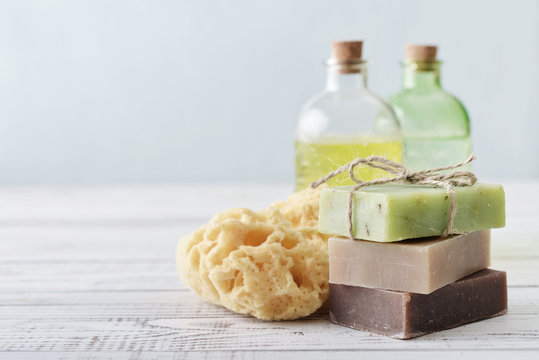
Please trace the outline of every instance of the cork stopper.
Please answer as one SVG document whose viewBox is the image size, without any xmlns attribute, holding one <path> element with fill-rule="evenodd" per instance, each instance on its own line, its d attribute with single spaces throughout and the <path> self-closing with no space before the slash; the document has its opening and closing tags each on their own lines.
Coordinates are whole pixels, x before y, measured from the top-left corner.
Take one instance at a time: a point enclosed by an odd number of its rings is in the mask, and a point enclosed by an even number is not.
<svg viewBox="0 0 539 360">
<path fill-rule="evenodd" d="M 363 41 L 337 41 L 332 43 L 332 57 L 338 61 L 344 61 L 344 62 L 352 60 L 357 60 L 361 59 L 362 55 L 362 47 Z"/>
<path fill-rule="evenodd" d="M 405 44 L 405 56 L 407 60 L 418 61 L 436 61 L 437 46 L 431 45 L 423 45 Z"/>
</svg>

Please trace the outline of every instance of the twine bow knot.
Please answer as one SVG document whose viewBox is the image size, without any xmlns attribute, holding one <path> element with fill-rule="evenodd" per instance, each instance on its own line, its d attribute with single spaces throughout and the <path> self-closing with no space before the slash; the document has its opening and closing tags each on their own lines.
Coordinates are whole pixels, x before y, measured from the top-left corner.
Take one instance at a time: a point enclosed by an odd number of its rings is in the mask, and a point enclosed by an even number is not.
<svg viewBox="0 0 539 360">
<path fill-rule="evenodd" d="M 448 224 L 442 235 L 444 237 L 448 235 L 452 230 L 455 213 L 455 195 L 452 186 L 469 186 L 474 184 L 477 180 L 476 176 L 471 172 L 467 171 L 457 171 L 445 174 L 439 174 L 440 171 L 455 169 L 469 163 L 475 159 L 475 155 L 472 154 L 468 159 L 462 162 L 452 165 L 417 171 L 410 171 L 403 165 L 379 156 L 372 156 L 365 158 L 358 158 L 344 165 L 320 179 L 310 184 L 311 188 L 315 188 L 341 173 L 348 171 L 350 179 L 357 184 L 349 191 L 348 200 L 348 231 L 350 239 L 354 240 L 353 231 L 352 218 L 353 196 L 355 191 L 366 186 L 397 182 L 402 183 L 424 185 L 428 185 L 445 188 L 450 198 Z M 368 166 L 372 168 L 380 169 L 394 175 L 394 177 L 384 178 L 368 181 L 358 180 L 354 174 L 354 170 L 356 166 Z"/>
</svg>

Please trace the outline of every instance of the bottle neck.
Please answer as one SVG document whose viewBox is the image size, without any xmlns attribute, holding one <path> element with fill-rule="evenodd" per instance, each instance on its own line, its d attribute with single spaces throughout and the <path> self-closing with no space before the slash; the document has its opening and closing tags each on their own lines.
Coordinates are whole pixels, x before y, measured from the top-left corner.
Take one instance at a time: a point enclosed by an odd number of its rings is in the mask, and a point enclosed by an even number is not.
<svg viewBox="0 0 539 360">
<path fill-rule="evenodd" d="M 364 61 L 360 63 L 351 65 L 349 64 L 345 65 L 339 64 L 328 64 L 327 75 L 326 91 L 356 91 L 367 90 L 367 65 Z"/>
<path fill-rule="evenodd" d="M 441 89 L 440 74 L 440 62 L 430 62 L 408 61 L 403 62 L 403 89 L 410 89 L 424 90 L 435 89 Z"/>
</svg>

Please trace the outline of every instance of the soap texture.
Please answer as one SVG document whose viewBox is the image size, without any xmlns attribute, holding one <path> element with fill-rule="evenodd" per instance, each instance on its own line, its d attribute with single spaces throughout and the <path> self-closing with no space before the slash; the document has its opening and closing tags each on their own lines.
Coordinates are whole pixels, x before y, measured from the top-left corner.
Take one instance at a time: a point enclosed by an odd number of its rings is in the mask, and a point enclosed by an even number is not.
<svg viewBox="0 0 539 360">
<path fill-rule="evenodd" d="M 241 208 L 232 209 L 216 215 L 208 223 L 192 234 L 181 239 L 177 249 L 177 266 L 180 277 L 184 283 L 206 300 L 243 314 L 249 314 L 261 319 L 270 320 L 289 320 L 309 315 L 318 309 L 329 296 L 327 236 L 320 234 L 317 229 L 319 190 L 308 189 L 291 195 L 287 201 L 275 203 L 266 210 L 257 211 Z"/>
<path fill-rule="evenodd" d="M 428 294 L 444 286 L 473 273 L 487 268 L 490 263 L 490 229 L 459 235 L 453 235 L 448 238 L 432 237 L 388 243 L 383 243 L 361 240 L 351 240 L 347 238 L 330 238 L 328 243 L 330 270 L 330 283 Z"/>
<path fill-rule="evenodd" d="M 399 184 L 385 184 L 361 188 L 354 193 L 354 197 L 352 217 L 354 238 L 382 242 L 389 242 L 431 236 L 441 236 L 448 225 L 450 199 L 445 189 L 419 185 Z M 453 225 L 451 233 L 456 234 L 501 227 L 505 226 L 505 197 L 502 185 L 494 185 L 477 183 L 471 186 L 454 187 L 456 205 Z M 351 186 L 322 189 L 320 199 L 319 231 L 326 234 L 348 237 L 348 196 Z"/>
<path fill-rule="evenodd" d="M 351 286 L 336 284 L 330 284 L 330 318 L 332 322 L 359 330 L 363 330 L 399 339 L 408 339 L 506 313 L 507 309 L 507 297 L 506 276 L 505 272 L 486 269 L 444 287 L 428 295 Z"/>
</svg>

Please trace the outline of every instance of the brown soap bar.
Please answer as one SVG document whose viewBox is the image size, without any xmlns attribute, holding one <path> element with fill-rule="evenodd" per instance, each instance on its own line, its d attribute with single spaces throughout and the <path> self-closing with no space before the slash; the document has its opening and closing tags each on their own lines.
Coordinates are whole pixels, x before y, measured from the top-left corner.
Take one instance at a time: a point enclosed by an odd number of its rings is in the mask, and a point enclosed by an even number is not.
<svg viewBox="0 0 539 360">
<path fill-rule="evenodd" d="M 359 330 L 363 330 L 399 339 L 409 339 L 426 334 L 459 326 L 468 323 L 506 313 L 507 309 L 507 299 L 506 272 L 486 269 L 443 287 L 428 295 L 334 284 L 330 284 L 330 318 L 332 322 Z"/>
<path fill-rule="evenodd" d="M 490 254 L 490 230 L 484 230 L 460 235 L 455 235 L 445 239 L 437 237 L 386 243 L 358 240 L 352 240 L 345 238 L 330 238 L 328 243 L 329 253 L 329 279 L 330 283 L 425 294 L 429 294 L 438 289 L 476 272 L 485 269 L 489 266 Z"/>
</svg>

